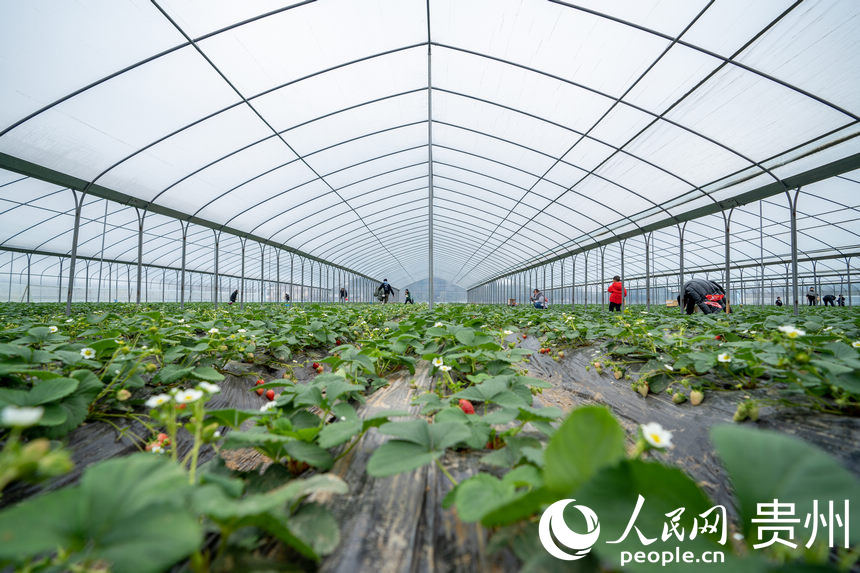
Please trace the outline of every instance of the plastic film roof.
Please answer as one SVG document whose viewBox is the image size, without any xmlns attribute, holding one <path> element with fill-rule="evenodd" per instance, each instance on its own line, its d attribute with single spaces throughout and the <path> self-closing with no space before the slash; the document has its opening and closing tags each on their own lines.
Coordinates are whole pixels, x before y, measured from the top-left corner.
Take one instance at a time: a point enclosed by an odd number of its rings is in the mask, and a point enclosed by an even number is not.
<svg viewBox="0 0 860 573">
<path fill-rule="evenodd" d="M 400 285 L 428 277 L 428 227 L 433 226 L 435 275 L 466 287 L 544 259 L 721 209 L 732 202 L 765 199 L 733 214 L 733 262 L 783 257 L 787 251 L 787 208 L 782 191 L 799 177 L 812 181 L 856 169 L 860 150 L 860 4 L 852 1 L 701 1 L 559 2 L 539 0 L 323 0 L 297 3 L 157 0 L 73 2 L 3 2 L 0 23 L 0 163 L 0 245 L 65 254 L 70 248 L 74 201 L 68 188 L 87 189 L 79 243 L 82 254 L 100 252 L 119 261 L 136 258 L 137 207 L 146 209 L 144 261 L 177 267 L 178 215 L 191 221 L 189 259 L 202 272 L 215 264 L 211 228 L 227 228 Z M 803 193 L 800 250 L 820 256 L 858 246 L 857 184 L 844 178 L 821 182 L 836 190 Z M 685 233 L 690 266 L 701 251 L 722 253 L 722 215 L 691 220 Z M 678 244 L 674 228 L 655 232 L 655 256 L 676 267 Z M 248 269 L 266 253 L 248 250 Z M 230 255 L 221 253 L 222 272 L 232 272 Z"/>
</svg>

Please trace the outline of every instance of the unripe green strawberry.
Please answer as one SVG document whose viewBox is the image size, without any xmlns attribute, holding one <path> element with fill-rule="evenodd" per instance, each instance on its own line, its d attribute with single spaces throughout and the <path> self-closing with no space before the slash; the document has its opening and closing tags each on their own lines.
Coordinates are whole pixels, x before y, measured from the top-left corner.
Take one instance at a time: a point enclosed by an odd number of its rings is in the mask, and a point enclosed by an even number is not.
<svg viewBox="0 0 860 573">
<path fill-rule="evenodd" d="M 675 392 L 672 398 L 673 402 L 676 404 L 681 404 L 687 400 L 687 396 L 684 393 L 680 392 Z"/>
<path fill-rule="evenodd" d="M 700 405 L 704 398 L 704 395 L 702 391 L 697 389 L 693 389 L 690 394 L 690 403 L 695 406 Z"/>
<path fill-rule="evenodd" d="M 643 397 L 647 397 L 647 396 L 649 392 L 649 387 L 647 383 L 642 382 L 638 384 L 637 389 L 637 390 Z"/>
</svg>

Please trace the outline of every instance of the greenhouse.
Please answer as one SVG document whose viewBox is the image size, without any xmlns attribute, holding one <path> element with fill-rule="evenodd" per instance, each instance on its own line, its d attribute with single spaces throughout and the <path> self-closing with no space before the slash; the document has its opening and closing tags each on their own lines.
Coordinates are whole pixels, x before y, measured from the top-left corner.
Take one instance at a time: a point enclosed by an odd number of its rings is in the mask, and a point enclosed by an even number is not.
<svg viewBox="0 0 860 573">
<path fill-rule="evenodd" d="M 0 11 L 0 569 L 12 571 L 655 571 L 850 571 L 860 563 L 860 3 L 850 0 L 305 0 L 300 2 L 207 0 L 3 2 Z"/>
</svg>

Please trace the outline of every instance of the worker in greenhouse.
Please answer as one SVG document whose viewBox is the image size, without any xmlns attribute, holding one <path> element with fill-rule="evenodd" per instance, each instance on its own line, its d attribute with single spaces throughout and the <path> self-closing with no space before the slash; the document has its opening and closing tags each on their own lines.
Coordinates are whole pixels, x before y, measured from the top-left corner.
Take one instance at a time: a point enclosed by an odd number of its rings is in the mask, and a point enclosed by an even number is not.
<svg viewBox="0 0 860 573">
<path fill-rule="evenodd" d="M 285 304 L 289 305 L 290 301 L 291 301 L 291 297 L 289 292 L 286 292 L 285 295 Z"/>
<path fill-rule="evenodd" d="M 832 294 L 826 294 L 822 299 L 824 306 L 835 306 L 836 296 Z"/>
<path fill-rule="evenodd" d="M 377 287 L 376 294 L 377 298 L 384 304 L 388 304 L 389 296 L 393 293 L 393 289 L 388 282 L 386 277 L 381 284 Z"/>
<path fill-rule="evenodd" d="M 780 297 L 778 295 L 776 298 L 775 305 L 780 307 L 783 306 L 783 302 L 782 302 Z"/>
<path fill-rule="evenodd" d="M 695 312 L 700 311 L 705 314 L 710 314 L 720 312 L 730 312 L 729 303 L 725 291 L 722 286 L 713 281 L 702 279 L 691 279 L 684 284 L 683 291 L 683 296 L 679 295 L 679 303 L 685 310 L 686 314 L 692 314 Z"/>
<path fill-rule="evenodd" d="M 530 296 L 530 300 L 533 304 L 535 308 L 542 309 L 548 308 L 548 300 L 546 297 L 539 289 L 535 288 L 531 297 Z"/>
<path fill-rule="evenodd" d="M 845 298 L 841 293 L 837 299 L 837 305 L 840 306 L 844 307 L 845 305 Z"/>
<path fill-rule="evenodd" d="M 810 287 L 806 295 L 808 301 L 808 305 L 811 306 L 817 305 L 817 294 L 814 287 Z"/>
<path fill-rule="evenodd" d="M 347 301 L 348 299 L 348 293 L 346 288 L 344 287 L 340 287 L 339 295 L 339 299 L 342 303 Z"/>
<path fill-rule="evenodd" d="M 623 286 L 620 276 L 617 275 L 613 277 L 613 283 L 609 286 L 607 290 L 610 294 L 609 301 L 609 311 L 621 311 L 622 309 L 623 298 L 627 295 L 627 291 Z"/>
<path fill-rule="evenodd" d="M 229 298 L 229 304 L 233 304 L 236 302 L 239 292 L 238 288 L 231 293 L 231 294 Z"/>
<path fill-rule="evenodd" d="M 405 299 L 404 304 L 414 304 L 414 301 L 410 292 L 408 289 L 405 289 Z"/>
</svg>

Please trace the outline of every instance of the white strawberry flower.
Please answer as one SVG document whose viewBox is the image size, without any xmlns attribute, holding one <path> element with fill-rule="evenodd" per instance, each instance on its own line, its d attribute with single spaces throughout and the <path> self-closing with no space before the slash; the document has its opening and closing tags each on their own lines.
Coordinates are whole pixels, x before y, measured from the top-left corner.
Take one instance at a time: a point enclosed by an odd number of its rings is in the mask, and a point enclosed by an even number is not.
<svg viewBox="0 0 860 573">
<path fill-rule="evenodd" d="M 209 329 L 208 333 L 212 334 L 216 334 L 219 333 L 219 329 L 214 327 L 210 329 Z"/>
<path fill-rule="evenodd" d="M 69 323 L 73 322 L 73 319 L 70 318 L 68 319 L 64 322 Z"/>
<path fill-rule="evenodd" d="M 509 335 L 514 333 L 510 330 L 505 330 L 502 332 L 506 335 Z"/>
<path fill-rule="evenodd" d="M 672 433 L 662 427 L 659 423 L 653 422 L 640 426 L 641 433 L 646 442 L 655 448 L 661 449 L 670 448 L 672 447 Z"/>
<path fill-rule="evenodd" d="M 149 398 L 145 404 L 148 408 L 155 408 L 160 406 L 171 401 L 171 396 L 167 394 L 159 394 Z"/>
<path fill-rule="evenodd" d="M 185 319 L 183 318 L 181 318 L 177 321 L 180 323 L 184 323 L 185 321 Z"/>
<path fill-rule="evenodd" d="M 860 348 L 860 341 L 855 341 L 852 343 L 852 347 L 856 349 L 856 348 Z"/>
<path fill-rule="evenodd" d="M 197 389 L 202 391 L 206 393 L 213 394 L 221 392 L 220 386 L 207 382 L 203 381 L 198 384 Z"/>
<path fill-rule="evenodd" d="M 238 333 L 246 333 L 247 331 L 246 329 L 242 328 L 237 330 Z"/>
<path fill-rule="evenodd" d="M 272 401 L 270 401 L 263 405 L 260 409 L 261 412 L 266 412 L 275 408 L 276 408 L 276 402 Z"/>
<path fill-rule="evenodd" d="M 164 448 L 160 445 L 156 444 L 151 447 L 150 451 L 154 454 L 164 454 L 165 452 Z"/>
<path fill-rule="evenodd" d="M 796 338 L 799 336 L 805 336 L 806 332 L 793 326 L 789 325 L 784 325 L 779 327 L 778 326 L 778 330 L 784 333 L 790 338 Z"/>
<path fill-rule="evenodd" d="M 221 432 L 218 430 L 216 430 L 213 434 L 213 438 L 221 438 L 222 436 Z"/>
<path fill-rule="evenodd" d="M 437 367 L 437 368 L 442 366 L 443 364 L 443 358 L 441 357 L 437 357 L 432 360 L 432 362 L 433 366 Z"/>
<path fill-rule="evenodd" d="M 438 327 L 444 327 L 444 324 L 441 322 L 436 322 L 434 325 L 434 327 L 440 328 Z"/>
<path fill-rule="evenodd" d="M 96 355 L 96 353 L 94 349 L 86 347 L 80 350 L 80 355 L 85 359 L 94 359 Z"/>
<path fill-rule="evenodd" d="M 10 405 L 5 407 L 0 413 L 0 425 L 6 426 L 27 427 L 36 424 L 42 417 L 44 412 L 44 408 L 40 406 L 34 407 L 19 407 Z"/>
<path fill-rule="evenodd" d="M 669 364 L 664 364 L 665 368 L 669 371 L 674 371 L 674 370 L 673 366 Z"/>
<path fill-rule="evenodd" d="M 732 357 L 727 353 L 722 353 L 717 356 L 717 358 L 718 362 L 723 363 L 729 363 L 732 361 Z"/>
<path fill-rule="evenodd" d="M 57 326 L 53 326 L 53 325 L 49 327 L 50 334 L 51 333 L 55 333 L 59 330 Z"/>
<path fill-rule="evenodd" d="M 202 391 L 195 389 L 186 389 L 178 391 L 174 397 L 175 401 L 180 404 L 185 403 L 190 403 L 195 402 L 203 397 L 204 393 Z"/>
<path fill-rule="evenodd" d="M 452 368 L 451 366 L 447 365 L 442 365 L 438 368 L 443 372 L 449 372 Z"/>
</svg>

